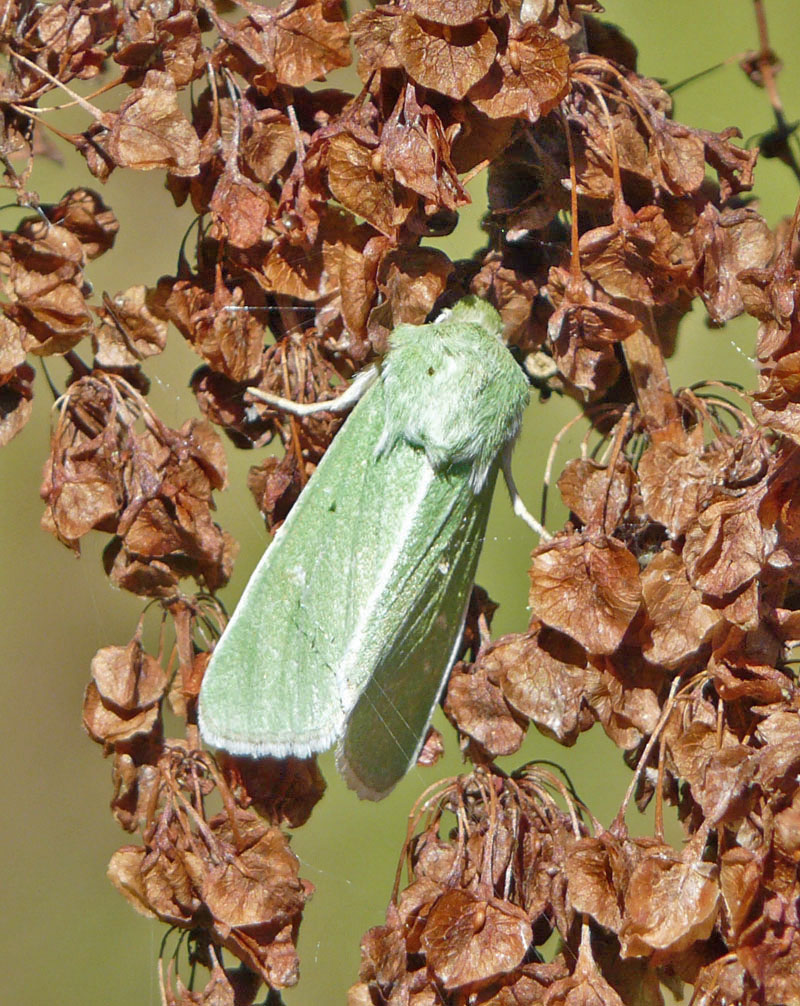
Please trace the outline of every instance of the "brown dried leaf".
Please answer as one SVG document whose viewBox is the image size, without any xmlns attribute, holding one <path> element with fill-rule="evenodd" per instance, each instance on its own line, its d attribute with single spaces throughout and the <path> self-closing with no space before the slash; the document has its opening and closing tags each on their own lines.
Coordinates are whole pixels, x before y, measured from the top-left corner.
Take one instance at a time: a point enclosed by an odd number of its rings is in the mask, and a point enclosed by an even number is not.
<svg viewBox="0 0 800 1006">
<path fill-rule="evenodd" d="M 256 446 L 262 446 L 272 439 L 274 422 L 269 414 L 255 414 L 241 392 L 241 385 L 202 365 L 192 375 L 190 386 L 195 395 L 202 414 L 211 423 L 222 428 L 235 446 L 246 449 Z"/>
<path fill-rule="evenodd" d="M 722 617 L 734 626 L 746 631 L 755 630 L 759 627 L 760 613 L 759 607 L 762 590 L 759 579 L 754 579 L 744 587 L 714 603 Z"/>
<path fill-rule="evenodd" d="M 104 47 L 114 36 L 119 27 L 120 15 L 114 4 L 104 0 L 87 0 L 77 3 L 66 0 L 58 0 L 22 20 L 12 32 L 17 45 L 24 39 L 23 50 L 36 59 L 38 65 L 57 73 L 60 80 L 65 83 L 75 78 L 92 79 L 104 65 L 106 58 Z M 19 15 L 15 6 L 11 16 L 6 15 L 6 25 Z"/>
<path fill-rule="evenodd" d="M 410 211 L 410 204 L 403 205 L 396 203 L 396 194 L 392 177 L 383 170 L 382 158 L 377 149 L 368 147 L 348 133 L 340 133 L 330 141 L 328 153 L 328 181 L 332 195 L 345 207 L 366 220 L 382 233 L 391 237 Z"/>
<path fill-rule="evenodd" d="M 643 602 L 648 619 L 649 635 L 642 648 L 643 655 L 652 663 L 670 669 L 677 667 L 686 658 L 695 654 L 710 637 L 713 630 L 722 617 L 720 612 L 703 603 L 702 594 L 689 583 L 685 566 L 680 556 L 666 547 L 654 557 L 643 572 L 641 578 Z"/>
<path fill-rule="evenodd" d="M 160 706 L 156 704 L 140 710 L 135 710 L 131 713 L 121 713 L 116 711 L 113 705 L 104 701 L 94 681 L 88 684 L 85 694 L 83 713 L 83 725 L 90 737 L 99 744 L 114 744 L 160 730 Z"/>
<path fill-rule="evenodd" d="M 42 518 L 43 525 L 70 547 L 77 548 L 78 539 L 94 527 L 114 530 L 124 494 L 123 468 L 119 465 L 119 447 L 116 402 L 110 385 L 86 377 L 72 385 L 61 416 L 51 436 L 51 455 L 46 464 L 40 494 L 49 506 Z M 132 416 L 123 409 L 124 419 L 132 426 Z"/>
<path fill-rule="evenodd" d="M 170 925 L 188 926 L 200 908 L 201 904 L 191 879 L 180 857 L 150 851 L 139 847 L 125 846 L 116 851 L 109 862 L 107 874 L 112 883 L 137 911 L 148 917 L 156 917 Z"/>
<path fill-rule="evenodd" d="M 608 537 L 573 534 L 537 549 L 532 556 L 530 604 L 532 612 L 545 623 L 573 638 L 591 654 L 611 654 L 618 647 L 639 608 L 641 600 L 638 562 L 620 541 Z"/>
<path fill-rule="evenodd" d="M 526 913 L 511 902 L 477 897 L 463 890 L 455 889 L 441 895 L 431 908 L 421 938 L 421 945 L 429 967 L 446 989 L 484 985 L 496 977 L 511 972 L 522 962 L 532 938 L 531 926 Z"/>
<path fill-rule="evenodd" d="M 755 703 L 768 704 L 785 701 L 789 694 L 790 684 L 784 670 L 767 665 L 760 665 L 753 659 L 749 659 L 746 653 L 737 652 L 742 646 L 741 633 L 735 629 L 731 629 L 727 645 L 719 644 L 709 665 L 709 669 L 717 692 L 725 702 L 734 702 L 743 698 Z"/>
<path fill-rule="evenodd" d="M 726 461 L 723 452 L 703 449 L 702 428 L 698 427 L 686 434 L 682 429 L 670 429 L 664 437 L 653 441 L 642 456 L 637 469 L 644 506 L 650 517 L 664 525 L 673 539 L 684 533 L 690 522 L 696 518 L 701 497 L 705 495 L 710 485 L 720 477 Z"/>
<path fill-rule="evenodd" d="M 176 84 L 170 74 L 149 69 L 141 87 L 137 89 L 124 101 L 115 115 L 109 132 L 106 148 L 118 166 L 146 170 L 162 168 L 179 177 L 190 177 L 198 175 L 200 162 L 200 141 L 195 130 L 178 105 Z"/>
<path fill-rule="evenodd" d="M 759 752 L 758 783 L 765 792 L 773 790 L 777 785 L 781 785 L 800 769 L 800 719 L 795 698 L 792 708 L 785 708 L 785 702 L 775 709 L 757 726 L 756 735 L 763 746 Z"/>
<path fill-rule="evenodd" d="M 361 942 L 361 963 L 358 976 L 365 982 L 377 982 L 386 995 L 390 996 L 394 985 L 401 982 L 406 973 L 406 946 L 402 926 L 397 908 L 391 902 L 387 909 L 387 925 L 374 927 L 367 931 Z"/>
<path fill-rule="evenodd" d="M 784 1006 L 798 1006 L 800 1002 L 797 977 L 800 972 L 800 932 L 796 927 L 781 920 L 772 926 L 758 927 L 758 938 L 747 946 L 737 946 L 737 956 L 748 972 L 752 983 L 756 985 L 764 1002 Z"/>
<path fill-rule="evenodd" d="M 664 685 L 663 674 L 646 664 L 636 643 L 629 646 L 623 646 L 613 658 L 607 657 L 595 660 L 598 666 L 596 675 L 587 678 L 585 699 L 608 735 L 617 746 L 629 752 L 634 749 L 655 730 L 661 714 L 660 696 Z"/>
<path fill-rule="evenodd" d="M 568 977 L 555 982 L 550 986 L 542 1000 L 543 1006 L 624 1006 L 623 1000 L 604 978 L 593 957 L 587 928 L 582 937 L 578 956 L 573 973 Z"/>
<path fill-rule="evenodd" d="M 102 474 L 94 475 L 91 465 L 71 480 L 60 485 L 56 495 L 50 495 L 49 476 L 49 461 L 45 468 L 45 482 L 42 487 L 42 494 L 49 505 L 42 518 L 42 527 L 56 535 L 68 547 L 78 550 L 78 540 L 92 529 L 105 527 L 118 513 L 119 502 L 115 486 Z"/>
<path fill-rule="evenodd" d="M 144 651 L 140 639 L 137 635 L 126 647 L 108 646 L 100 649 L 93 658 L 91 663 L 92 679 L 105 706 L 123 716 L 139 710 L 144 710 L 160 701 L 166 689 L 167 677 L 157 660 Z"/>
<path fill-rule="evenodd" d="M 395 181 L 421 196 L 436 213 L 444 208 L 454 210 L 470 202 L 470 197 L 460 182 L 450 154 L 450 146 L 442 121 L 430 105 L 418 103 L 415 87 L 409 84 L 381 132 L 380 153 L 384 169 L 393 173 Z"/>
<path fill-rule="evenodd" d="M 445 752 L 444 741 L 441 733 L 435 727 L 429 727 L 422 747 L 417 757 L 416 766 L 424 768 L 431 767 L 439 762 Z"/>
<path fill-rule="evenodd" d="M 296 152 L 296 134 L 292 127 L 289 118 L 273 109 L 266 109 L 255 113 L 246 131 L 242 145 L 242 156 L 257 180 L 268 186 L 284 168 Z"/>
<path fill-rule="evenodd" d="M 636 475 L 628 462 L 623 458 L 618 458 L 613 472 L 609 473 L 608 467 L 589 459 L 574 459 L 568 462 L 557 483 L 565 504 L 579 519 L 583 524 L 611 533 L 618 527 L 631 504 L 637 485 Z"/>
<path fill-rule="evenodd" d="M 78 283 L 80 274 L 86 262 L 86 250 L 78 237 L 67 228 L 57 224 L 47 224 L 38 217 L 24 219 L 13 234 L 3 234 L 3 267 L 14 285 L 18 275 L 27 278 L 30 291 L 35 291 L 37 279 L 39 284 L 52 282 L 54 278 Z"/>
<path fill-rule="evenodd" d="M 759 360 L 765 363 L 773 363 L 783 356 L 794 351 L 800 302 L 798 295 L 798 277 L 792 252 L 793 242 L 787 239 L 771 268 L 759 270 L 744 270 L 739 276 L 742 295 L 747 312 L 760 320 L 757 344 L 757 353 Z"/>
<path fill-rule="evenodd" d="M 412 14 L 402 14 L 397 18 L 391 34 L 391 43 L 401 64 L 413 79 L 424 86 L 456 99 L 462 99 L 474 84 L 485 76 L 492 64 L 497 50 L 497 38 L 486 22 L 476 21 L 460 26 L 439 25 L 434 22 L 420 20 Z"/>
<path fill-rule="evenodd" d="M 511 236 L 546 227 L 560 210 L 567 210 L 569 198 L 562 183 L 562 163 L 549 148 L 548 137 L 542 136 L 532 143 L 527 136 L 525 143 L 521 137 L 509 145 L 496 151 L 491 159 L 487 191 L 491 212 L 503 218 Z M 498 120 L 497 126 L 506 120 Z"/>
<path fill-rule="evenodd" d="M 382 4 L 380 10 L 365 10 L 354 13 L 350 23 L 354 44 L 358 54 L 358 73 L 362 81 L 366 82 L 373 73 L 380 68 L 397 69 L 402 65 L 391 43 L 391 38 L 397 18 L 401 11 Z"/>
<path fill-rule="evenodd" d="M 291 298 L 307 301 L 316 301 L 330 292 L 332 287 L 331 278 L 325 268 L 325 259 L 318 248 L 300 249 L 283 240 L 278 239 L 271 247 L 262 265 L 264 281 L 266 288 L 277 293 L 283 294 Z"/>
<path fill-rule="evenodd" d="M 541 332 L 536 325 L 532 313 L 532 303 L 538 295 L 538 283 L 515 269 L 504 266 L 502 256 L 490 251 L 485 257 L 481 269 L 472 279 L 470 289 L 473 293 L 490 301 L 500 314 L 503 321 L 505 342 L 510 346 L 515 346 L 526 352 L 536 348 L 541 344 Z"/>
<path fill-rule="evenodd" d="M 772 365 L 763 369 L 760 376 L 759 391 L 754 395 L 753 412 L 754 416 L 759 422 L 787 435 L 796 442 L 800 441 L 800 352 L 791 352 L 783 356 Z"/>
<path fill-rule="evenodd" d="M 614 932 L 619 932 L 622 922 L 622 913 L 620 907 L 625 895 L 625 888 L 618 889 L 616 883 L 622 857 L 614 839 L 607 832 L 596 838 L 583 838 L 576 841 L 568 851 L 565 865 L 568 898 L 573 911 L 590 915 L 599 923 Z"/>
<path fill-rule="evenodd" d="M 33 400 L 33 392 L 32 383 L 36 372 L 25 361 L 26 354 L 23 344 L 24 334 L 20 327 L 4 315 L 0 314 L 0 446 L 4 446 L 22 429 L 32 414 Z"/>
<path fill-rule="evenodd" d="M 137 765 L 136 760 L 128 753 L 117 748 L 114 757 L 112 776 L 114 791 L 111 803 L 113 815 L 122 828 L 130 833 L 145 828 L 153 808 L 157 806 L 161 781 L 161 775 L 156 766 L 151 764 Z"/>
<path fill-rule="evenodd" d="M 22 430 L 32 414 L 33 408 L 31 383 L 35 375 L 32 368 L 25 364 L 18 369 L 17 374 L 0 383 L 0 447 L 5 445 Z"/>
<path fill-rule="evenodd" d="M 514 716 L 497 684 L 490 680 L 484 662 L 480 659 L 473 665 L 458 663 L 451 673 L 444 703 L 445 713 L 459 731 L 475 740 L 493 757 L 512 754 L 519 749 L 525 734 L 525 729 Z"/>
<path fill-rule="evenodd" d="M 41 356 L 66 353 L 92 330 L 92 320 L 81 288 L 72 282 L 61 282 L 54 274 L 50 281 L 43 282 L 37 274 L 29 274 L 26 278 L 18 276 L 14 288 L 20 299 L 6 308 L 7 314 L 15 320 L 26 333 L 26 349 L 31 353 Z"/>
<path fill-rule="evenodd" d="M 24 333 L 25 350 L 40 355 L 68 352 L 90 330 L 91 320 L 84 298 L 86 289 L 82 271 L 86 258 L 84 248 L 79 239 L 66 228 L 56 224 L 45 224 L 37 217 L 35 222 L 30 219 L 23 220 L 16 233 L 3 235 L 3 267 L 9 277 L 12 301 L 4 307 L 5 314 L 16 322 Z"/>
<path fill-rule="evenodd" d="M 720 887 L 726 914 L 726 936 L 730 943 L 735 943 L 747 924 L 751 909 L 762 891 L 764 863 L 763 858 L 753 851 L 738 846 L 725 851 L 720 859 Z"/>
<path fill-rule="evenodd" d="M 565 40 L 573 38 L 576 34 L 598 26 L 596 19 L 584 15 L 589 12 L 603 13 L 603 6 L 595 0 L 529 0 L 524 9 L 525 19 L 538 22 Z M 607 54 L 601 49 L 591 45 L 586 48 L 586 52 Z M 610 26 L 601 25 L 601 30 Z M 617 60 L 626 65 L 624 60 Z"/>
<path fill-rule="evenodd" d="M 636 203 L 650 203 L 655 201 L 654 194 L 658 169 L 651 160 L 648 145 L 640 129 L 640 124 L 627 103 L 623 103 L 607 118 L 605 112 L 591 104 L 584 108 L 580 129 L 573 129 L 573 145 L 576 149 L 576 161 L 578 192 L 594 199 L 613 200 L 615 191 L 614 172 L 614 155 L 611 143 L 611 132 L 626 191 L 636 190 Z"/>
<path fill-rule="evenodd" d="M 650 160 L 661 184 L 673 194 L 677 196 L 694 195 L 701 187 L 705 179 L 704 143 L 694 130 L 653 111 L 649 120 L 653 127 L 649 152 Z"/>
<path fill-rule="evenodd" d="M 754 167 L 759 153 L 757 146 L 746 150 L 729 142 L 732 137 L 741 137 L 741 133 L 736 127 L 730 127 L 719 133 L 714 133 L 704 130 L 696 130 L 704 141 L 706 162 L 717 172 L 720 185 L 720 200 L 723 204 L 729 201 L 731 196 L 752 188 Z"/>
<path fill-rule="evenodd" d="M 299 862 L 289 848 L 288 841 L 279 829 L 266 826 L 249 830 L 243 844 L 229 860 L 218 864 L 210 864 L 204 873 L 202 884 L 202 898 L 218 924 L 227 927 L 254 926 L 265 924 L 276 927 L 289 923 L 303 908 L 307 895 L 305 888 L 299 878 Z M 221 821 L 209 822 L 219 832 Z"/>
<path fill-rule="evenodd" d="M 110 881 L 139 913 L 150 918 L 157 918 L 157 914 L 151 909 L 141 878 L 141 867 L 146 853 L 143 848 L 135 846 L 124 846 L 115 852 L 109 864 L 107 873 Z"/>
<path fill-rule="evenodd" d="M 634 213 L 626 209 L 614 224 L 585 232 L 580 239 L 581 262 L 587 275 L 610 296 L 636 301 L 649 306 L 668 303 L 675 299 L 681 287 L 687 284 L 694 265 L 694 254 L 689 242 L 672 229 L 662 209 L 651 204 Z"/>
<path fill-rule="evenodd" d="M 212 368 L 237 383 L 252 380 L 260 371 L 265 329 L 258 311 L 250 310 L 241 287 L 229 289 L 218 271 L 214 280 L 213 291 L 192 280 L 161 277 L 156 288 L 148 297 L 148 307 L 159 317 L 173 322 L 184 337 Z"/>
<path fill-rule="evenodd" d="M 170 4 L 148 8 L 144 2 L 125 7 L 125 21 L 114 57 L 115 62 L 128 69 L 125 77 L 129 81 L 140 78 L 150 68 L 165 69 L 170 73 L 178 87 L 185 87 L 202 75 L 205 63 L 202 57 L 203 45 L 197 13 L 189 4 Z"/>
<path fill-rule="evenodd" d="M 104 298 L 104 307 L 95 311 L 102 321 L 94 330 L 92 337 L 95 359 L 97 366 L 111 369 L 135 366 L 141 360 L 162 352 L 166 345 L 167 333 L 167 324 L 155 317 L 147 307 L 147 288 L 143 285 L 137 285 L 119 293 L 112 299 L 108 297 Z"/>
<path fill-rule="evenodd" d="M 226 169 L 217 181 L 209 206 L 214 215 L 213 236 L 218 236 L 237 248 L 248 249 L 264 241 L 266 223 L 275 212 L 275 205 L 263 188 L 242 175 L 238 170 Z"/>
<path fill-rule="evenodd" d="M 87 260 L 93 260 L 112 248 L 119 229 L 119 223 L 114 213 L 103 201 L 99 194 L 90 189 L 76 188 L 67 192 L 57 204 L 42 207 L 47 219 L 75 235 L 82 245 Z M 43 235 L 44 222 L 37 218 L 31 218 L 30 226 L 25 231 L 33 238 Z"/>
<path fill-rule="evenodd" d="M 416 953 L 420 950 L 419 938 L 432 905 L 443 892 L 445 881 L 441 881 L 422 875 L 420 879 L 414 881 L 401 892 L 397 900 L 398 915 L 407 932 L 407 944 L 409 952 Z M 452 874 L 454 856 L 452 846 L 439 840 L 431 843 L 429 836 L 422 835 L 421 839 L 423 854 L 422 869 L 429 869 L 429 860 L 433 858 L 434 868 L 431 874 L 435 877 L 447 870 Z M 434 844 L 434 854 L 426 863 L 424 855 L 428 850 L 430 844 Z"/>
<path fill-rule="evenodd" d="M 625 904 L 625 918 L 620 936 L 622 956 L 647 956 L 658 951 L 676 954 L 690 947 L 695 941 L 707 939 L 712 932 L 719 908 L 720 893 L 713 865 L 697 860 L 693 847 L 688 845 L 680 857 L 668 846 L 650 849 L 633 871 L 626 893 Z"/>
<path fill-rule="evenodd" d="M 599 301 L 591 283 L 585 279 L 576 279 L 564 269 L 552 267 L 548 276 L 547 295 L 555 309 L 548 323 L 548 335 L 554 359 L 565 378 L 577 387 L 592 391 L 609 386 L 616 377 L 619 367 L 614 350 L 614 343 L 624 340 L 639 328 L 639 323 L 635 317 L 617 306 Z"/>
<path fill-rule="evenodd" d="M 718 210 L 710 204 L 705 206 L 699 217 L 692 236 L 697 257 L 701 286 L 701 295 L 711 318 L 718 325 L 742 313 L 745 308 L 739 275 L 745 269 L 764 269 L 775 254 L 775 236 L 765 221 L 754 209 L 744 208 Z"/>
<path fill-rule="evenodd" d="M 532 21 L 510 31 L 506 46 L 498 52 L 497 59 L 487 74 L 472 87 L 467 96 L 469 101 L 481 112 L 493 119 L 508 117 L 522 117 L 533 123 L 556 107 L 568 92 L 570 56 L 568 46 L 555 35 Z"/>
<path fill-rule="evenodd" d="M 4 315 L 0 314 L 0 386 L 13 379 L 20 367 L 25 363 L 26 355 L 25 349 L 23 344 L 24 336 L 20 328 Z"/>
<path fill-rule="evenodd" d="M 391 308 L 391 328 L 403 323 L 423 324 L 439 298 L 445 290 L 454 267 L 449 258 L 436 248 L 415 248 L 387 254 L 382 260 L 378 276 L 378 286 Z"/>
<path fill-rule="evenodd" d="M 173 990 L 173 975 L 175 960 L 170 960 L 166 981 L 162 976 L 161 984 L 162 1000 L 164 1006 L 237 1006 L 237 992 L 242 991 L 242 1000 L 247 1001 L 249 997 L 255 998 L 258 989 L 254 985 L 253 976 L 242 990 L 237 982 L 236 989 L 223 968 L 216 962 L 212 968 L 209 980 L 201 991 L 189 991 L 179 976 L 175 977 Z M 242 977 L 236 972 L 231 973 L 236 978 Z"/>
<path fill-rule="evenodd" d="M 274 826 L 300 827 L 307 821 L 315 805 L 323 796 L 326 786 L 315 758 L 261 758 L 257 759 L 237 757 L 218 751 L 216 757 L 239 807 L 246 809 L 251 805 Z"/>
<path fill-rule="evenodd" d="M 702 997 L 710 998 L 714 996 L 718 998 L 724 997 L 727 1002 L 731 1003 L 744 1001 L 747 993 L 746 972 L 741 963 L 735 958 L 726 955 L 713 961 L 698 972 L 694 982 L 694 994 L 702 1000 Z"/>
<path fill-rule="evenodd" d="M 420 18 L 448 25 L 462 25 L 467 24 L 487 13 L 487 9 L 490 5 L 489 0 L 442 0 L 410 0 L 409 9 Z"/>
<path fill-rule="evenodd" d="M 323 78 L 330 71 L 350 64 L 349 33 L 339 4 L 316 0 L 285 0 L 274 10 L 244 0 L 238 5 L 248 12 L 245 18 L 233 25 L 209 10 L 220 34 L 240 55 L 237 68 L 248 80 L 266 93 L 272 92 L 277 84 L 301 89 L 312 81 Z"/>
<path fill-rule="evenodd" d="M 761 525 L 756 507 L 758 502 L 750 495 L 737 499 L 723 498 L 711 503 L 687 527 L 683 556 L 689 581 L 699 590 L 714 597 L 722 597 L 738 590 L 759 574 L 765 559 L 764 530 Z"/>
<path fill-rule="evenodd" d="M 588 729 L 594 722 L 594 717 L 584 700 L 589 683 L 597 675 L 593 668 L 586 667 L 585 654 L 570 639 L 544 629 L 529 635 L 514 635 L 500 638 L 480 656 L 491 679 L 499 682 L 507 702 L 517 711 L 531 720 L 542 733 L 570 747 L 581 731 Z"/>
<path fill-rule="evenodd" d="M 452 142 L 449 152 L 458 174 L 468 172 L 487 161 L 491 161 L 500 156 L 508 146 L 513 134 L 514 120 L 510 118 L 493 119 L 481 112 L 472 103 L 465 103 L 459 110 L 460 128 Z"/>
<path fill-rule="evenodd" d="M 690 783 L 692 797 L 699 805 L 707 822 L 714 827 L 724 820 L 734 802 L 741 799 L 754 778 L 757 768 L 756 758 L 751 748 L 739 743 L 726 731 L 720 738 L 715 724 L 709 724 L 696 720 L 669 739 L 669 750 L 681 778 Z"/>
<path fill-rule="evenodd" d="M 269 530 L 274 531 L 286 518 L 290 510 L 303 488 L 303 479 L 294 453 L 287 453 L 280 459 L 273 456 L 266 456 L 260 465 L 250 467 L 248 474 L 247 485 L 259 510 L 264 517 Z"/>
<path fill-rule="evenodd" d="M 212 591 L 226 581 L 231 571 L 234 542 L 212 520 L 213 490 L 223 487 L 226 477 L 225 456 L 219 436 L 204 422 L 188 421 L 180 431 L 173 431 L 161 424 L 142 398 L 120 377 L 87 375 L 71 385 L 53 435 L 51 457 L 46 465 L 41 493 L 49 506 L 42 523 L 66 544 L 77 549 L 79 537 L 94 527 L 118 535 L 103 557 L 107 570 L 116 582 L 145 593 L 173 590 L 179 577 L 191 575 L 204 581 Z M 137 420 L 145 418 L 143 433 L 137 431 Z"/>
</svg>

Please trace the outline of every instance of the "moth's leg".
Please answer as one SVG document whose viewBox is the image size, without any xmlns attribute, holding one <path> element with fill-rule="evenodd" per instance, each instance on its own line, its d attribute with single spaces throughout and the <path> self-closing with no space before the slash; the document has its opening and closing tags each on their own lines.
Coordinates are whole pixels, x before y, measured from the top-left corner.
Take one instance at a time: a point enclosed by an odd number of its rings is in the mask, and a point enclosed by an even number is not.
<svg viewBox="0 0 800 1006">
<path fill-rule="evenodd" d="M 357 403 L 366 391 L 374 382 L 378 375 L 378 368 L 373 365 L 358 373 L 344 392 L 335 399 L 310 403 L 300 403 L 274 395 L 253 387 L 248 387 L 247 392 L 255 398 L 279 409 L 300 416 L 306 416 L 321 412 L 339 412 L 346 411 Z"/>
<path fill-rule="evenodd" d="M 502 453 L 502 470 L 509 493 L 514 513 L 523 520 L 544 541 L 550 541 L 552 536 L 547 531 L 528 511 L 517 489 L 512 475 L 511 464 L 512 444 L 508 444 Z"/>
</svg>

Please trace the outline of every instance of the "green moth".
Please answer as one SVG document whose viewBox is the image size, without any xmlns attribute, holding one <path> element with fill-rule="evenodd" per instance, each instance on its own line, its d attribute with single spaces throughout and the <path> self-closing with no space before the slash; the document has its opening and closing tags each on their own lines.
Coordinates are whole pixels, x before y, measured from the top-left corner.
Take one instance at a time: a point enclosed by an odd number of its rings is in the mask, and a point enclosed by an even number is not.
<svg viewBox="0 0 800 1006">
<path fill-rule="evenodd" d="M 468 296 L 430 324 L 397 326 L 384 361 L 360 374 L 338 400 L 305 406 L 261 395 L 268 401 L 300 413 L 345 409 L 357 403 L 256 568 L 211 658 L 200 693 L 199 722 L 205 742 L 242 756 L 305 757 L 338 743 L 337 766 L 349 785 L 363 798 L 379 799 L 387 794 L 417 759 L 437 700 L 456 656 L 498 470 L 503 469 L 516 512 L 542 533 L 519 499 L 510 475 L 510 452 L 530 396 L 527 379 L 501 340 L 501 317 L 487 302 Z"/>
</svg>

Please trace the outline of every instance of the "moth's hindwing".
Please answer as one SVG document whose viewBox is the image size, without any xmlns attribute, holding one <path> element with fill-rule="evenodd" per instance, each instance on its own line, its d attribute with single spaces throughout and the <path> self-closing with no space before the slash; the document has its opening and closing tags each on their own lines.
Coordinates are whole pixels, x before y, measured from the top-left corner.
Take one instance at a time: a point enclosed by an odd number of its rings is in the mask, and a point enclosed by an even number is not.
<svg viewBox="0 0 800 1006">
<path fill-rule="evenodd" d="M 374 448 L 383 428 L 382 403 L 375 400 L 377 387 L 370 389 L 342 427 L 255 570 L 226 629 L 217 644 L 203 682 L 200 700 L 200 725 L 205 741 L 240 755 L 304 756 L 326 749 L 340 737 L 353 699 L 344 695 L 338 670 L 353 631 L 359 599 L 351 595 L 350 582 L 363 578 L 354 567 L 369 555 L 359 544 L 359 513 L 363 514 L 365 541 L 375 539 L 376 515 L 362 501 L 365 481 L 374 462 Z"/>
</svg>

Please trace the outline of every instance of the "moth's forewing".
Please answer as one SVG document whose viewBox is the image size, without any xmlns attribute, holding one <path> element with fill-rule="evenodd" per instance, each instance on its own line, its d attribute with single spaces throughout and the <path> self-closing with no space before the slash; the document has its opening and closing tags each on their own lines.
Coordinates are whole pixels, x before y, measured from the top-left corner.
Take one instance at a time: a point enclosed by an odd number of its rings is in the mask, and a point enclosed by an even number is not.
<svg viewBox="0 0 800 1006">
<path fill-rule="evenodd" d="M 240 755 L 303 756 L 329 748 L 340 736 L 354 697 L 345 695 L 338 669 L 353 633 L 363 598 L 358 596 L 359 584 L 369 581 L 378 557 L 371 544 L 383 533 L 379 513 L 363 506 L 364 480 L 374 462 L 374 449 L 384 425 L 382 402 L 376 402 L 372 388 L 347 419 L 251 577 L 228 626 L 216 646 L 202 685 L 199 714 L 201 731 L 206 742 Z M 366 681 L 352 683 L 360 690 Z"/>
<path fill-rule="evenodd" d="M 434 709 L 454 659 L 460 640 L 466 607 L 482 545 L 496 472 L 477 496 L 468 485 L 469 466 L 430 478 L 430 467 L 420 469 L 420 480 L 425 479 L 425 493 L 416 493 L 416 519 L 405 541 L 398 544 L 391 587 L 373 611 L 368 632 L 386 643 L 376 656 L 367 683 L 349 716 L 337 754 L 337 765 L 348 783 L 362 797 L 379 800 L 391 790 L 417 758 Z M 414 451 L 406 445 L 400 445 L 396 451 Z"/>
</svg>

